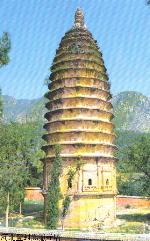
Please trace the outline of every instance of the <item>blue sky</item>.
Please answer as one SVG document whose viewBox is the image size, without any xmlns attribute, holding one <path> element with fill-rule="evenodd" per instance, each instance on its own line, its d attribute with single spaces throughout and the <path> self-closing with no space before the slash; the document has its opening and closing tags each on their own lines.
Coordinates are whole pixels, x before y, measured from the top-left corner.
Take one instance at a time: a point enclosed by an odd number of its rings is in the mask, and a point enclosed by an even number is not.
<svg viewBox="0 0 150 241">
<path fill-rule="evenodd" d="M 98 42 L 101 49 L 111 84 L 111 91 L 113 95 L 121 91 L 132 90 L 140 92 L 150 97 L 149 89 L 150 91 L 150 7 L 146 6 L 145 0 L 23 0 L 0 0 L 0 36 L 4 30 L 10 33 L 12 43 L 12 47 L 10 55 L 12 61 L 5 67 L 0 69 L 0 85 L 3 93 L 18 98 L 22 98 L 31 99 L 41 97 L 46 91 L 46 87 L 43 85 L 44 79 L 49 73 L 49 67 L 50 67 L 59 43 L 65 32 L 72 27 L 74 19 L 74 13 L 77 7 L 81 7 L 84 11 L 87 28 L 92 32 L 93 36 Z"/>
</svg>

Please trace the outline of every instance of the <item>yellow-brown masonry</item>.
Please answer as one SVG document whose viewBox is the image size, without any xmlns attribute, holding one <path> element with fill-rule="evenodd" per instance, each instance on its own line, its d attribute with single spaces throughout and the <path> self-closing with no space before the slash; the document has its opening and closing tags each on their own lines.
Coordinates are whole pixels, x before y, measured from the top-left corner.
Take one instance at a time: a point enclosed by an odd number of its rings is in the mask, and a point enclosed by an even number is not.
<svg viewBox="0 0 150 241">
<path fill-rule="evenodd" d="M 62 175 L 60 179 L 62 196 L 70 195 L 71 201 L 69 210 L 64 222 L 66 228 L 88 228 L 105 224 L 112 224 L 115 218 L 116 192 L 116 173 L 114 153 L 116 149 L 114 143 L 115 137 L 114 130 L 114 126 L 112 122 L 113 115 L 112 110 L 110 87 L 106 70 L 103 59 L 96 42 L 93 38 L 91 33 L 87 29 L 84 24 L 84 17 L 81 10 L 77 9 L 75 16 L 75 23 L 71 30 L 68 31 L 62 39 L 52 64 L 50 78 L 49 91 L 47 94 L 48 102 L 46 105 L 48 111 L 45 116 L 47 123 L 43 126 L 48 132 L 43 137 L 47 143 L 43 148 L 47 157 L 43 160 L 44 164 L 44 188 L 45 192 L 44 196 L 46 201 L 46 195 L 49 179 L 49 172 L 55 156 L 54 146 L 58 143 L 61 147 L 61 154 L 63 165 Z M 70 184 L 68 186 L 68 178 L 70 173 L 74 173 Z M 63 200 L 60 200 L 60 209 L 61 205 Z"/>
</svg>

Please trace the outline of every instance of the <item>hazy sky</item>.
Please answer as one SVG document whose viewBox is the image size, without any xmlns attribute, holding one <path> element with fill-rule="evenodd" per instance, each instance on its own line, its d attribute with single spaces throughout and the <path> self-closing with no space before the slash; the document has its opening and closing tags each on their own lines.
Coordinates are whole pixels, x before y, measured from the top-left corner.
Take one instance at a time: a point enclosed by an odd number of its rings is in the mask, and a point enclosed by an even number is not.
<svg viewBox="0 0 150 241">
<path fill-rule="evenodd" d="M 49 68 L 55 55 L 55 51 L 61 39 L 67 30 L 72 27 L 74 19 L 74 13 L 77 7 L 81 7 L 85 14 L 85 21 L 88 28 L 92 33 L 94 38 L 97 40 L 102 51 L 106 67 L 110 78 L 112 94 L 127 90 L 133 90 L 138 91 L 150 97 L 150 7 L 146 6 L 145 0 L 0 0 L 0 36 L 4 30 L 10 33 L 12 43 L 11 58 L 11 62 L 5 67 L 0 69 L 0 85 L 3 93 L 18 98 L 25 98 L 29 99 L 41 97 L 46 92 L 46 88 L 43 84 L 44 78 L 50 73 Z"/>
</svg>

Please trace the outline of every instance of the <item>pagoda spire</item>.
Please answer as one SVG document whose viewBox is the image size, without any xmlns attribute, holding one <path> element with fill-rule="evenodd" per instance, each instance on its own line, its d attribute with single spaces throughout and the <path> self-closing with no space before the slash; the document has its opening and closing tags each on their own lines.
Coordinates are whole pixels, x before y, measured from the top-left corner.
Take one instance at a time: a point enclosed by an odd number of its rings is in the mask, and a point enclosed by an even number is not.
<svg viewBox="0 0 150 241">
<path fill-rule="evenodd" d="M 86 28 L 86 27 L 84 23 L 84 16 L 83 12 L 81 8 L 77 8 L 76 13 L 75 11 L 75 15 L 74 19 L 75 17 L 74 23 L 74 27 L 77 28 Z"/>
</svg>

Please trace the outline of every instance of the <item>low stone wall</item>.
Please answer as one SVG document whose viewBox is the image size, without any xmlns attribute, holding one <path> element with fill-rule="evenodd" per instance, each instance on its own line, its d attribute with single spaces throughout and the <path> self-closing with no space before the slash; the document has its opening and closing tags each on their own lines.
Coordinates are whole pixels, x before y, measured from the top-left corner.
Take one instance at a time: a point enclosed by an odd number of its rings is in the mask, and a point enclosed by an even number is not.
<svg viewBox="0 0 150 241">
<path fill-rule="evenodd" d="M 150 241 L 150 235 L 148 234 L 134 234 L 112 233 L 92 232 L 71 231 L 51 230 L 44 230 L 24 228 L 4 228 L 0 227 L 0 240 L 3 241 L 36 241 L 34 240 L 41 241 L 92 241 L 103 241 L 107 240 L 112 241 Z"/>
<path fill-rule="evenodd" d="M 25 201 L 43 201 L 44 199 L 42 193 L 42 191 L 40 187 L 29 187 L 25 188 Z"/>
<path fill-rule="evenodd" d="M 116 199 L 117 205 L 118 206 L 120 206 L 125 207 L 129 205 L 129 206 L 138 207 L 150 207 L 150 198 L 146 197 L 134 196 L 124 196 L 118 195 Z M 37 187 L 29 187 L 25 189 L 25 200 L 32 201 L 43 201 L 44 199 L 43 197 L 41 188 Z"/>
<path fill-rule="evenodd" d="M 150 209 L 150 198 L 146 197 L 134 196 L 117 196 L 117 206 L 128 207 L 126 206 L 139 207 L 149 207 Z"/>
</svg>

